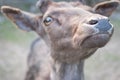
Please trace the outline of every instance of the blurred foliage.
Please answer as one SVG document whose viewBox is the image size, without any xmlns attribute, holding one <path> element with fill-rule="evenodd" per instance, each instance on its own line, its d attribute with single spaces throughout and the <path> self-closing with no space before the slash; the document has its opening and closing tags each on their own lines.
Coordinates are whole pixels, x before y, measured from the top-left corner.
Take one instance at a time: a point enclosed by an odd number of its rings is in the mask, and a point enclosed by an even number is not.
<svg viewBox="0 0 120 80">
<path fill-rule="evenodd" d="M 26 43 L 30 42 L 31 38 L 35 38 L 36 37 L 34 33 L 33 35 L 33 32 L 28 32 L 30 33 L 26 32 L 25 32 L 21 30 L 16 28 L 15 25 L 14 25 L 8 20 L 1 16 L 0 19 L 0 41 L 4 41 L 16 43 L 22 44 L 21 43 L 24 45 L 24 43 Z"/>
</svg>

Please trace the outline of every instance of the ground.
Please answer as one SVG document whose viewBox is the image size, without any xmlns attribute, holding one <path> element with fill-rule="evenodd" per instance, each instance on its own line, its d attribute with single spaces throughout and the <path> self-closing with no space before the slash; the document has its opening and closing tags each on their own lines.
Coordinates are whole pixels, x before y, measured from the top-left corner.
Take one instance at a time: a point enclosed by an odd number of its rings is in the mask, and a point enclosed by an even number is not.
<svg viewBox="0 0 120 80">
<path fill-rule="evenodd" d="M 26 61 L 30 46 L 30 44 L 37 36 L 32 32 L 24 32 L 15 28 L 13 24 L 11 24 L 11 22 L 2 16 L 0 16 L 0 80 L 23 80 L 24 78 L 27 67 Z M 112 21 L 111 21 L 115 27 L 115 31 L 113 36 L 109 43 L 103 48 L 99 49 L 95 54 L 86 60 L 85 67 L 85 76 L 86 80 L 120 80 L 120 46 L 120 14 L 115 13 L 111 18 Z"/>
</svg>

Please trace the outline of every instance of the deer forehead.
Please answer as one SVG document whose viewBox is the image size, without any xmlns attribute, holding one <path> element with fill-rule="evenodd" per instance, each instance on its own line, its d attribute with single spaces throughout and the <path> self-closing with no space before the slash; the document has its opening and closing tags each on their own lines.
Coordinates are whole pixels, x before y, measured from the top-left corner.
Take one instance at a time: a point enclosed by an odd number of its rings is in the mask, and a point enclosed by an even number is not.
<svg viewBox="0 0 120 80">
<path fill-rule="evenodd" d="M 91 12 L 90 12 L 84 9 L 76 7 L 70 7 L 72 8 L 67 7 L 63 7 L 61 8 L 54 8 L 54 9 L 52 8 L 48 9 L 47 13 L 46 11 L 47 16 L 48 14 L 51 15 L 61 14 L 72 15 L 91 15 L 93 13 Z"/>
</svg>

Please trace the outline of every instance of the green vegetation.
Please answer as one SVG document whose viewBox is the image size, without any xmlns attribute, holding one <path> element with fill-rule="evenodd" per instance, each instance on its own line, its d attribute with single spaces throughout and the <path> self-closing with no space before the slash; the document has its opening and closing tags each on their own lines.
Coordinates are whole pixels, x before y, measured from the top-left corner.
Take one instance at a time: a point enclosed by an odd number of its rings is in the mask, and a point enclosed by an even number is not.
<svg viewBox="0 0 120 80">
<path fill-rule="evenodd" d="M 113 18 L 112 17 L 111 22 L 115 27 L 120 28 L 120 18 L 119 17 L 117 18 Z"/>
<path fill-rule="evenodd" d="M 0 22 L 0 40 L 4 40 L 9 42 L 10 41 L 11 42 L 18 43 L 22 44 L 21 43 L 25 44 L 23 43 L 28 42 L 31 41 L 29 40 L 35 37 L 35 34 L 32 32 L 26 32 L 19 29 L 13 24 L 8 20 L 6 19 Z"/>
</svg>

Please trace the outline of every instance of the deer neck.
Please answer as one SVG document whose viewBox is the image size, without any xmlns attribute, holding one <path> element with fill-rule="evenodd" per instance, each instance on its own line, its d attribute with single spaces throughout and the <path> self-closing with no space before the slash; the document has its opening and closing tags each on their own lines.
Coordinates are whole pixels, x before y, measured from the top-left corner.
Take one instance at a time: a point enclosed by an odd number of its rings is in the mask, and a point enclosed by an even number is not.
<svg viewBox="0 0 120 80">
<path fill-rule="evenodd" d="M 55 61 L 53 67 L 52 65 L 51 79 L 52 80 L 84 80 L 84 73 L 83 69 L 84 65 L 84 61 L 80 61 L 76 63 L 71 63 L 73 64 L 69 63 L 63 63 Z"/>
</svg>

